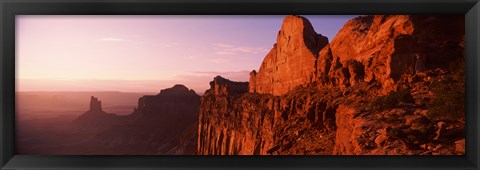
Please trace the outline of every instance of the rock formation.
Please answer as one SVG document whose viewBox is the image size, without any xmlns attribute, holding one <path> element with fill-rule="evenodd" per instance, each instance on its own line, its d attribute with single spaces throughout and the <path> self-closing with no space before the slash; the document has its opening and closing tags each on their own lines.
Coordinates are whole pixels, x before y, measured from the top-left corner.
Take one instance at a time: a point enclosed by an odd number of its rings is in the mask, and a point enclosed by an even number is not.
<svg viewBox="0 0 480 170">
<path fill-rule="evenodd" d="M 426 61 L 428 69 L 445 68 L 450 61 L 463 54 L 463 39 L 464 25 L 463 16 L 411 16 L 399 15 L 389 16 L 379 15 L 377 16 L 363 16 L 348 21 L 333 40 L 327 46 L 328 40 L 314 31 L 310 23 L 305 18 L 297 16 L 290 16 L 286 17 L 277 38 L 277 42 L 267 55 L 262 63 L 258 72 L 254 71 L 250 74 L 250 85 L 249 92 L 264 94 L 282 95 L 298 86 L 305 86 L 311 83 L 316 83 L 321 87 L 343 88 L 353 85 L 361 81 L 369 82 L 373 81 L 382 82 L 384 95 L 397 87 L 393 86 L 402 74 L 415 74 L 416 55 L 421 55 Z"/>
<path fill-rule="evenodd" d="M 210 89 L 205 92 L 206 93 L 211 93 L 215 95 L 233 95 L 244 94 L 242 93 L 248 92 L 248 82 L 234 82 L 224 78 L 220 76 L 216 76 L 212 82 L 210 82 Z"/>
<path fill-rule="evenodd" d="M 264 94 L 282 95 L 298 86 L 311 83 L 315 77 L 317 59 L 319 50 L 328 44 L 328 40 L 326 37 L 316 33 L 311 24 L 306 18 L 299 16 L 287 16 L 283 22 L 282 27 L 277 36 L 277 42 L 265 57 L 258 72 L 254 71 L 250 74 L 250 87 L 249 91 Z"/>
<path fill-rule="evenodd" d="M 133 115 L 139 115 L 145 117 L 156 117 L 160 116 L 162 117 L 171 116 L 178 117 L 185 116 L 190 118 L 188 119 L 196 119 L 198 114 L 198 109 L 200 98 L 194 91 L 189 89 L 183 85 L 176 85 L 171 88 L 166 89 L 162 90 L 159 94 L 155 95 L 148 95 L 141 97 L 138 101 L 138 107 L 134 109 Z"/>
<path fill-rule="evenodd" d="M 198 117 L 200 101 L 200 97 L 194 91 L 189 89 L 183 85 L 176 85 L 171 88 L 165 89 L 156 95 L 149 95 L 139 98 L 138 105 L 134 110 L 132 114 L 125 116 L 119 116 L 102 112 L 101 103 L 96 97 L 91 97 L 90 110 L 85 113 L 75 120 L 74 123 L 84 127 L 89 127 L 96 125 L 95 131 L 89 131 L 93 137 L 89 138 L 83 142 L 82 147 L 89 148 L 84 151 L 90 154 L 137 155 L 137 154 L 152 155 L 176 155 L 195 154 L 197 148 L 196 144 L 197 138 Z M 100 123 L 102 128 L 98 128 Z M 102 148 L 97 150 L 93 148 Z M 79 131 L 84 131 L 84 128 Z"/>
<path fill-rule="evenodd" d="M 101 101 L 96 98 L 93 96 L 91 96 L 90 104 L 90 108 L 88 112 L 100 113 L 104 112 L 102 108 Z"/>
<path fill-rule="evenodd" d="M 220 81 L 215 78 L 210 88 L 201 99 L 198 135 L 198 153 L 207 155 L 216 154 L 271 154 L 376 155 L 442 155 L 463 154 L 462 141 L 465 137 L 464 130 L 464 56 L 463 52 L 464 36 L 464 16 L 409 16 L 405 15 L 383 16 L 360 16 L 347 22 L 334 39 L 328 45 L 326 38 L 315 33 L 307 19 L 297 16 L 286 16 L 277 38 L 277 42 L 262 62 L 259 70 L 250 72 L 248 92 L 229 93 L 227 89 L 236 82 Z M 417 56 L 422 59 L 422 71 L 416 70 Z"/>
<path fill-rule="evenodd" d="M 78 128 L 85 129 L 93 129 L 104 128 L 115 125 L 123 124 L 128 121 L 126 120 L 124 116 L 118 116 L 114 114 L 104 112 L 102 107 L 101 102 L 97 97 L 91 96 L 90 101 L 90 107 L 88 111 L 84 113 L 74 120 L 73 121 L 74 124 L 79 125 Z"/>
<path fill-rule="evenodd" d="M 334 142 L 332 137 L 328 137 L 328 132 L 334 132 L 334 105 L 319 97 L 320 94 L 302 93 L 291 94 L 287 96 L 279 97 L 268 95 L 261 95 L 249 94 L 245 91 L 242 95 L 234 95 L 213 93 L 214 86 L 202 97 L 199 125 L 198 153 L 206 155 L 245 155 L 260 154 L 264 155 L 269 154 L 327 154 L 332 152 Z M 226 87 L 236 83 L 229 81 L 223 82 Z M 304 127 L 310 127 L 311 129 L 305 131 Z M 214 79 L 211 84 L 217 84 Z M 330 148 L 324 147 L 330 143 Z"/>
<path fill-rule="evenodd" d="M 409 16 L 399 15 L 389 16 L 379 15 L 377 16 L 364 16 L 353 19 L 347 22 L 328 46 L 320 51 L 317 66 L 319 86 L 323 86 L 343 88 L 350 86 L 362 81 L 369 82 L 374 81 L 381 82 L 384 90 L 384 95 L 391 90 L 397 89 L 395 85 L 403 74 L 407 74 L 411 75 L 415 73 L 416 55 L 424 56 L 427 69 L 444 68 L 459 56 L 463 56 L 463 49 L 464 21 L 463 16 Z"/>
</svg>

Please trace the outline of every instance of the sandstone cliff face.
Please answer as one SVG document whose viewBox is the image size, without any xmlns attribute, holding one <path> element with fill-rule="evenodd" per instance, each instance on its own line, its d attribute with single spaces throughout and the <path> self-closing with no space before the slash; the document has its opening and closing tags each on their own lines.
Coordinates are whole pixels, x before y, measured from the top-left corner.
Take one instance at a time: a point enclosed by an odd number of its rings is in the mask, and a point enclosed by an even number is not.
<svg viewBox="0 0 480 170">
<path fill-rule="evenodd" d="M 198 149 L 198 154 L 310 154 L 363 155 L 440 155 L 463 154 L 462 144 L 464 140 L 464 61 L 463 48 L 464 24 L 463 17 L 456 16 L 364 16 L 349 20 L 329 45 L 318 45 L 319 40 L 312 44 L 314 37 L 307 40 L 287 35 L 314 35 L 305 33 L 305 18 L 290 16 L 285 19 L 275 45 L 262 63 L 259 70 L 250 72 L 249 93 L 223 94 L 212 92 L 218 87 L 212 86 L 202 98 L 200 111 Z M 227 86 L 234 82 L 223 83 Z"/>
<path fill-rule="evenodd" d="M 332 152 L 333 144 L 333 138 L 327 135 L 334 131 L 334 114 L 335 106 L 319 93 L 314 92 L 290 94 L 281 98 L 276 96 L 268 95 L 248 94 L 244 92 L 246 94 L 240 96 L 236 95 L 214 93 L 210 90 L 217 88 L 214 85 L 202 98 L 199 125 L 198 153 L 207 155 L 214 154 L 224 155 L 279 154 L 326 154 Z M 224 81 L 223 86 L 228 86 L 235 83 L 230 81 Z M 218 85 L 218 83 L 215 79 L 211 84 Z"/>
<path fill-rule="evenodd" d="M 333 88 L 344 88 L 363 81 L 367 82 L 376 81 L 382 83 L 384 94 L 396 89 L 395 83 L 405 74 L 413 75 L 415 72 L 415 66 L 418 60 L 417 56 L 425 61 L 425 67 L 429 69 L 444 68 L 459 56 L 463 56 L 464 17 L 460 16 L 407 16 L 403 15 L 387 16 L 382 15 L 380 16 L 365 16 L 356 18 L 347 22 L 328 46 L 320 51 L 317 66 L 318 78 L 317 78 L 319 86 L 325 86 Z"/>
<path fill-rule="evenodd" d="M 429 69 L 444 68 L 458 56 L 463 55 L 463 45 L 464 21 L 463 16 L 417 16 L 397 15 L 391 16 L 380 15 L 376 16 L 364 16 L 349 20 L 329 44 L 328 39 L 316 33 L 309 22 L 305 18 L 297 16 L 290 16 L 286 17 L 277 38 L 277 42 L 264 59 L 258 72 L 252 71 L 250 75 L 250 87 L 249 92 L 254 93 L 280 95 L 284 94 L 298 86 L 306 86 L 311 83 L 316 83 L 322 88 L 326 87 L 333 88 L 344 88 L 363 81 L 368 82 L 375 81 L 382 82 L 384 94 L 396 89 L 395 83 L 403 74 L 414 74 L 417 61 L 417 56 L 425 61 L 425 67 Z"/>
<path fill-rule="evenodd" d="M 316 68 L 315 68 L 318 52 L 321 49 L 328 44 L 328 39 L 325 37 L 315 32 L 310 22 L 305 18 L 298 16 L 289 16 L 284 19 L 281 29 L 278 34 L 276 43 L 270 51 L 265 57 L 258 72 L 254 71 L 250 74 L 251 78 L 250 87 L 249 91 L 264 94 L 282 95 L 298 86 L 310 83 L 315 77 Z"/>
</svg>

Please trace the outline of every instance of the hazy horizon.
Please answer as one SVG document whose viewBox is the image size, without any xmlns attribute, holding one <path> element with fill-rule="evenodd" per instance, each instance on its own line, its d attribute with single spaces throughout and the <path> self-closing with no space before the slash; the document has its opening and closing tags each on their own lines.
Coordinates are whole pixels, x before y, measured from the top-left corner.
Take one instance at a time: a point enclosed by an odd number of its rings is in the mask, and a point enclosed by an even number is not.
<svg viewBox="0 0 480 170">
<path fill-rule="evenodd" d="M 17 65 L 16 78 L 17 92 L 57 92 L 61 91 L 72 92 L 85 92 L 114 91 L 130 93 L 157 93 L 176 84 L 182 84 L 200 94 L 209 88 L 209 83 L 215 76 L 219 75 L 234 81 L 248 81 L 250 70 L 258 70 L 263 59 L 276 41 L 277 34 L 281 27 L 284 16 L 277 15 L 273 16 L 56 16 L 21 15 L 16 17 L 16 36 L 17 44 L 16 55 Z M 330 42 L 345 22 L 357 16 L 337 15 L 333 16 L 323 15 L 307 16 L 316 32 L 328 37 Z"/>
<path fill-rule="evenodd" d="M 162 90 L 164 89 L 160 89 L 159 91 L 142 92 L 142 91 L 137 92 L 119 91 L 111 91 L 113 90 L 107 91 L 109 90 L 101 91 L 63 91 L 59 90 L 55 91 L 16 91 L 19 93 L 123 93 L 138 94 L 151 95 L 155 95 L 159 93 Z M 197 94 L 201 95 L 205 92 L 199 92 L 195 91 Z M 166 87 L 169 88 L 171 87 Z"/>
</svg>

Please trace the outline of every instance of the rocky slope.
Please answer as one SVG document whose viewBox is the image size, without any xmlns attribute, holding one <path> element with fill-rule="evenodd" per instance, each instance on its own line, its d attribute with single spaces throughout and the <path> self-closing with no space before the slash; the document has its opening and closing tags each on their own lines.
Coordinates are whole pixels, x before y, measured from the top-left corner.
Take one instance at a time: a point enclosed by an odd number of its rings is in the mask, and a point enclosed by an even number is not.
<svg viewBox="0 0 480 170">
<path fill-rule="evenodd" d="M 79 117 L 74 122 L 77 126 L 76 130 L 83 131 L 89 127 L 96 126 L 95 131 L 90 131 L 88 137 L 79 145 L 85 148 L 84 152 L 87 154 L 103 154 L 126 155 L 175 155 L 196 154 L 196 145 L 200 97 L 193 91 L 182 85 L 176 85 L 171 88 L 162 90 L 158 95 L 143 96 L 138 101 L 138 107 L 134 109 L 132 114 L 125 116 L 119 116 L 103 112 L 100 101 L 93 97 L 91 101 L 91 109 Z M 102 128 L 98 128 L 99 124 L 103 124 Z"/>
<path fill-rule="evenodd" d="M 313 29 L 306 18 L 295 16 L 286 17 L 272 51 L 266 56 L 258 72 L 252 70 L 248 91 L 245 84 L 239 89 L 238 84 L 218 77 L 211 83 L 211 89 L 202 96 L 198 134 L 198 154 L 336 154 L 343 155 L 360 154 L 437 155 L 464 154 L 464 56 L 463 52 L 464 34 L 464 20 L 462 16 L 396 16 L 363 16 L 348 21 L 329 45 Z M 215 93 L 219 89 L 238 89 L 235 93 Z"/>
</svg>

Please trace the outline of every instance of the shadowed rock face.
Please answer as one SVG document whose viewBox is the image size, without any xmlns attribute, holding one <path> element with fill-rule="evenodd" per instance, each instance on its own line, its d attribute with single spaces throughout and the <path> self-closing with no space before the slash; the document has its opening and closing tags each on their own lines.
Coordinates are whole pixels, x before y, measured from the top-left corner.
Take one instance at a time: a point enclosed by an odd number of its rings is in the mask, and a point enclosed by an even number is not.
<svg viewBox="0 0 480 170">
<path fill-rule="evenodd" d="M 196 113 L 198 116 L 198 109 L 200 97 L 193 91 L 182 85 L 176 85 L 171 88 L 166 89 L 162 90 L 159 94 L 151 96 L 145 96 L 141 97 L 138 101 L 138 107 L 134 111 L 133 115 L 147 117 L 156 117 L 160 116 L 165 118 L 170 116 L 177 117 L 183 117 L 181 116 L 190 117 L 196 117 Z"/>
<path fill-rule="evenodd" d="M 96 98 L 93 96 L 91 96 L 90 107 L 89 112 L 101 113 L 104 112 L 102 108 L 101 101 Z"/>
<path fill-rule="evenodd" d="M 393 16 L 363 16 L 348 21 L 329 45 L 322 41 L 305 18 L 296 16 L 286 17 L 273 48 L 263 61 L 258 72 L 254 70 L 250 74 L 248 93 L 237 93 L 233 95 L 216 90 L 218 86 L 213 86 L 202 96 L 199 123 L 198 153 L 206 155 L 217 154 L 227 155 L 236 154 L 267 154 L 374 155 L 442 155 L 463 154 L 462 141 L 465 137 L 464 130 L 464 56 L 463 52 L 464 36 L 464 18 L 460 16 L 418 16 L 397 15 Z M 227 82 L 223 88 L 227 90 L 232 82 Z M 449 93 L 444 89 L 456 90 Z"/>
<path fill-rule="evenodd" d="M 328 40 L 326 37 L 316 33 L 311 24 L 307 19 L 300 16 L 287 16 L 283 22 L 282 27 L 277 36 L 277 41 L 276 43 L 264 59 L 258 72 L 255 71 L 250 74 L 250 87 L 249 91 L 264 94 L 282 95 L 298 86 L 310 83 L 313 80 L 316 69 L 315 67 L 318 53 L 318 51 L 328 44 Z"/>
<path fill-rule="evenodd" d="M 104 112 L 101 103 L 102 102 L 92 95 L 90 101 L 90 106 L 89 110 L 77 118 L 73 120 L 73 124 L 79 125 L 79 128 L 84 129 L 90 129 L 105 128 L 111 126 L 123 124 L 127 122 L 129 122 L 128 121 L 125 116 L 118 116 L 114 114 Z"/>
</svg>

